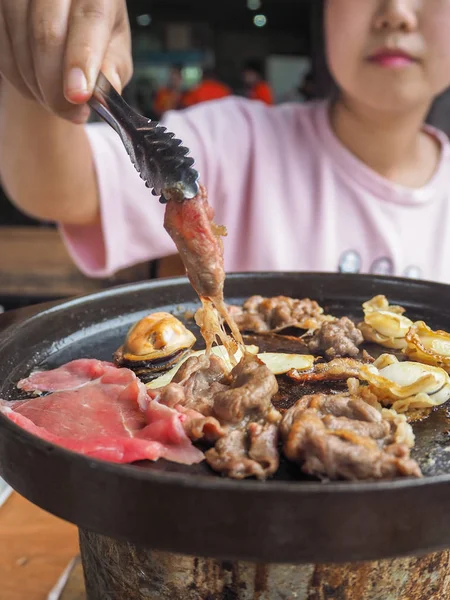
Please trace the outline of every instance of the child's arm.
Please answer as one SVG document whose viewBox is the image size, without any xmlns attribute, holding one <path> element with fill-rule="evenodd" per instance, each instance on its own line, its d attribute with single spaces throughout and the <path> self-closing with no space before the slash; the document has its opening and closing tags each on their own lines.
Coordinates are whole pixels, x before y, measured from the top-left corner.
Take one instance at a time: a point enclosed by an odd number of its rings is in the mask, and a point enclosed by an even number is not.
<svg viewBox="0 0 450 600">
<path fill-rule="evenodd" d="M 54 115 L 35 102 L 24 98 L 11 86 L 2 82 L 0 109 L 0 172 L 2 184 L 10 198 L 19 209 L 32 216 L 42 220 L 57 221 L 69 224 L 87 224 L 96 221 L 98 213 L 98 194 L 90 146 L 84 127 L 73 124 Z"/>
</svg>

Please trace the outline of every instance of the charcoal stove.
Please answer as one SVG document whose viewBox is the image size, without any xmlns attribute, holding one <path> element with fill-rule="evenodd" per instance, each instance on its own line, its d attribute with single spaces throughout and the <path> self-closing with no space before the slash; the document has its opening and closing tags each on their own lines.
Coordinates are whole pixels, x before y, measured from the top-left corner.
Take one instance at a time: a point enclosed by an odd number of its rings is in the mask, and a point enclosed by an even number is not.
<svg viewBox="0 0 450 600">
<path fill-rule="evenodd" d="M 443 600 L 450 597 L 450 553 L 446 551 L 417 558 L 409 558 L 337 565 L 312 565 L 272 564 L 202 558 L 150 550 L 127 542 L 120 542 L 104 536 L 80 530 L 80 546 L 86 586 L 86 600 L 425 600 Z"/>
</svg>

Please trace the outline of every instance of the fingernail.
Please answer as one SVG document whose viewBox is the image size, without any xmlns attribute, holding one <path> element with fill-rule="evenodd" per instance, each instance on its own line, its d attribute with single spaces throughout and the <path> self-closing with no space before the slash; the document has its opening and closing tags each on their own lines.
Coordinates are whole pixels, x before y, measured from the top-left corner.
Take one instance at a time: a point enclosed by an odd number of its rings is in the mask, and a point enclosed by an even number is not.
<svg viewBox="0 0 450 600">
<path fill-rule="evenodd" d="M 88 86 L 86 77 L 82 69 L 75 67 L 70 70 L 67 79 L 67 92 L 72 93 L 88 93 Z"/>
</svg>

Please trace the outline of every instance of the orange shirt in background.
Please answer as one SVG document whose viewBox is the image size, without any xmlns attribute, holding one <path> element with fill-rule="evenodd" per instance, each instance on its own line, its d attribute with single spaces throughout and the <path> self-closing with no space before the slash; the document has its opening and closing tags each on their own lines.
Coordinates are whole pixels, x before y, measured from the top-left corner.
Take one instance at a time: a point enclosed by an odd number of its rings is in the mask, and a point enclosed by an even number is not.
<svg viewBox="0 0 450 600">
<path fill-rule="evenodd" d="M 159 115 L 161 115 L 170 110 L 178 109 L 180 106 L 182 95 L 179 91 L 164 87 L 159 89 L 156 94 L 154 99 L 153 108 L 155 112 Z"/>
<path fill-rule="evenodd" d="M 270 105 L 274 104 L 272 90 L 270 86 L 267 82 L 261 81 L 263 82 L 256 83 L 250 91 L 249 98 L 253 100 L 259 100 L 265 103 Z"/>
<path fill-rule="evenodd" d="M 195 88 L 191 91 L 187 92 L 183 100 L 183 105 L 186 107 L 205 102 L 230 96 L 232 93 L 231 89 L 226 85 L 218 81 L 210 79 L 212 80 L 206 80 L 202 82 Z"/>
</svg>

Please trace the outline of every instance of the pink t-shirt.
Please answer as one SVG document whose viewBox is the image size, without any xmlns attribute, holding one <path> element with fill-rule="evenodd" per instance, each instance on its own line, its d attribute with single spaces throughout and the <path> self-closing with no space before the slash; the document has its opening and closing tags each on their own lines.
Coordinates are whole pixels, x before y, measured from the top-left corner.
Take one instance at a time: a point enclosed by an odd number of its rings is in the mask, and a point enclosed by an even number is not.
<svg viewBox="0 0 450 600">
<path fill-rule="evenodd" d="M 272 105 L 236 98 L 229 98 L 194 107 L 183 112 L 169 112 L 164 123 L 190 149 L 216 212 L 216 222 L 227 226 L 228 236 L 225 240 L 225 266 L 227 271 L 332 271 L 390 274 L 450 282 L 450 143 L 442 133 L 432 131 L 442 144 L 441 162 L 432 180 L 421 189 L 410 189 L 391 183 L 369 169 L 341 144 L 330 128 L 327 103 Z M 91 276 L 108 276 L 121 268 L 174 253 L 174 245 L 163 228 L 163 207 L 144 185 L 133 168 L 117 135 L 106 124 L 88 126 L 100 189 L 102 224 L 97 227 L 61 227 L 70 252 L 82 271 Z"/>
</svg>

